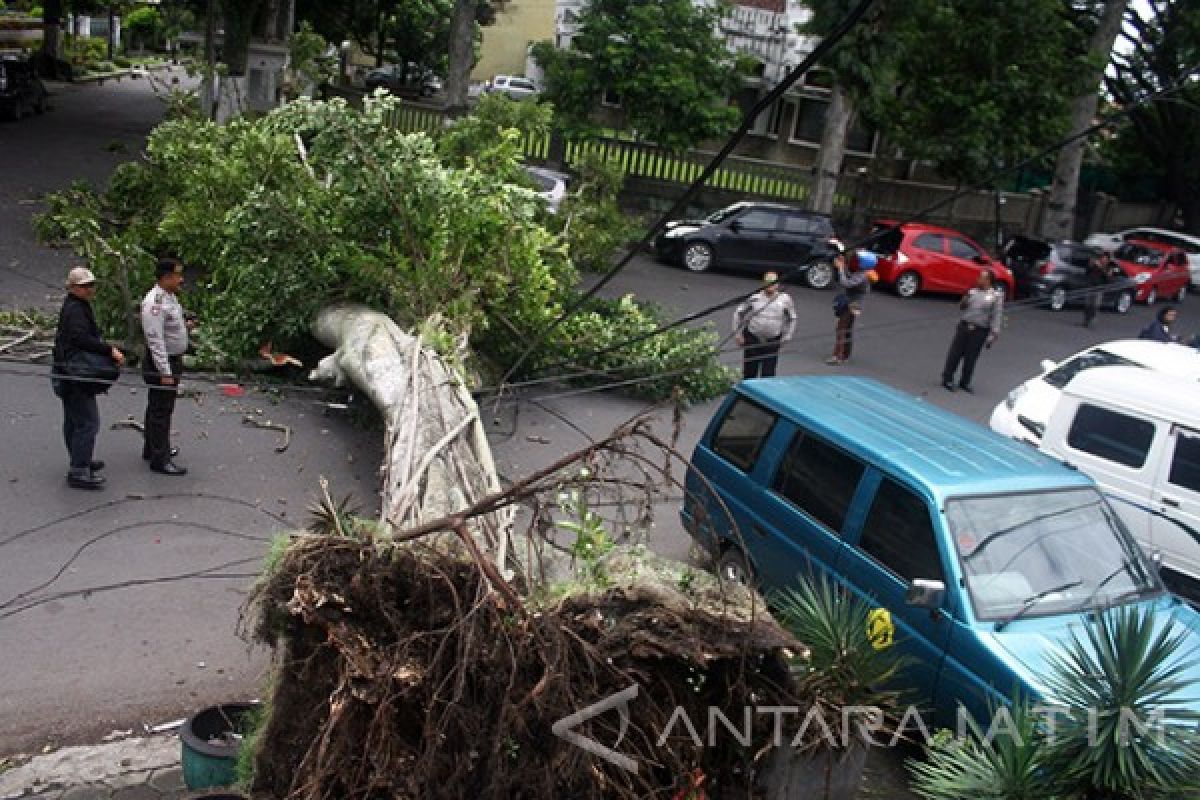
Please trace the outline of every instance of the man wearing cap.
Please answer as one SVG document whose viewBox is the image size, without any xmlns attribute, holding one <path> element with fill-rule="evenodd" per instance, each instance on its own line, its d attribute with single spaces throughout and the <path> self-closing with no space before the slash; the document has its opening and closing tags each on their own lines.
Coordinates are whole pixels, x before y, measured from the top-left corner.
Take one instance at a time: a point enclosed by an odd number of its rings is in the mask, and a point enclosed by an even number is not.
<svg viewBox="0 0 1200 800">
<path fill-rule="evenodd" d="M 733 322 L 736 343 L 744 349 L 744 378 L 775 377 L 778 355 L 781 343 L 791 340 L 796 324 L 796 312 L 790 296 L 780 291 L 778 274 L 774 272 L 766 272 L 764 276 L 764 289 L 753 294 L 735 310 Z"/>
<path fill-rule="evenodd" d="M 95 319 L 91 303 L 96 293 L 96 278 L 88 268 L 80 266 L 70 270 L 66 283 L 67 294 L 59 316 L 53 355 L 56 390 L 62 401 L 64 414 L 63 433 L 70 460 L 67 482 L 70 487 L 82 489 L 100 489 L 105 483 L 104 477 L 98 474 L 105 467 L 104 462 L 93 459 L 94 447 L 100 424 L 96 394 L 107 389 L 105 385 L 70 380 L 62 376 L 62 367 L 80 352 L 89 352 L 108 356 L 119 366 L 125 362 L 124 354 L 116 347 L 104 341 Z"/>
<path fill-rule="evenodd" d="M 143 368 L 144 381 L 150 386 L 145 416 L 145 439 L 142 457 L 150 462 L 151 471 L 176 476 L 186 475 L 187 470 L 175 464 L 172 459 L 178 450 L 170 445 L 171 421 L 183 367 L 182 358 L 188 347 L 188 332 L 191 326 L 176 296 L 183 282 L 183 264 L 176 259 L 166 258 L 158 261 L 156 267 L 157 284 L 145 296 L 141 305 L 141 321 L 147 350 Z"/>
</svg>

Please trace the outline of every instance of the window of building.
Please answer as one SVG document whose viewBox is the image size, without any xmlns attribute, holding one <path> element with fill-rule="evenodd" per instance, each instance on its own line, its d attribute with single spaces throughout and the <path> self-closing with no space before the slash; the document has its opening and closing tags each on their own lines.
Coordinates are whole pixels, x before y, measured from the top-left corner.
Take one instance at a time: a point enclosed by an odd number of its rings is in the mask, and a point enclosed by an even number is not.
<svg viewBox="0 0 1200 800">
<path fill-rule="evenodd" d="M 1144 465 L 1154 437 L 1155 425 L 1151 422 L 1108 409 L 1082 403 L 1076 414 L 1068 434 L 1068 445 L 1075 450 L 1090 454 L 1114 463 L 1137 469 Z"/>
<path fill-rule="evenodd" d="M 780 466 L 773 487 L 776 492 L 833 532 L 840 533 L 845 521 L 845 517 L 864 470 L 863 464 L 853 457 L 818 438 L 801 431 L 793 441 Z"/>
<path fill-rule="evenodd" d="M 755 463 L 775 423 L 776 415 L 747 400 L 739 398 L 731 407 L 714 436 L 712 445 L 714 452 L 744 472 L 752 471 Z"/>
<path fill-rule="evenodd" d="M 925 503 L 908 489 L 889 479 L 884 479 L 878 488 L 865 524 L 859 547 L 874 560 L 908 584 L 915 579 L 945 580 L 941 559 L 928 509 Z"/>
<path fill-rule="evenodd" d="M 798 102 L 796 118 L 793 122 L 792 139 L 796 141 L 814 144 L 820 144 L 825 123 L 825 118 L 829 103 L 828 99 L 817 97 L 805 97 Z M 873 154 L 876 131 L 866 124 L 856 115 L 847 133 L 846 148 L 847 152 Z"/>
</svg>

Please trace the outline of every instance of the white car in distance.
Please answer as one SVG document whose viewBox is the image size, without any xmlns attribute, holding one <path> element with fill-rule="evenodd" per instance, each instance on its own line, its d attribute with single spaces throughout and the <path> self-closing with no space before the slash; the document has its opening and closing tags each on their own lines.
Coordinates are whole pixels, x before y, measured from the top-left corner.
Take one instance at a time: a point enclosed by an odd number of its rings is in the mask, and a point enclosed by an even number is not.
<svg viewBox="0 0 1200 800">
<path fill-rule="evenodd" d="M 1170 374 L 1198 382 L 1196 388 L 1200 394 L 1200 350 L 1186 345 L 1136 339 L 1114 341 L 1096 345 L 1059 362 L 1044 359 L 1041 363 L 1041 373 L 1017 386 L 993 410 L 989 424 L 993 431 L 1035 445 L 1040 443 L 1047 424 L 1060 398 L 1063 387 L 1080 372 L 1099 366 L 1133 366 Z"/>
</svg>

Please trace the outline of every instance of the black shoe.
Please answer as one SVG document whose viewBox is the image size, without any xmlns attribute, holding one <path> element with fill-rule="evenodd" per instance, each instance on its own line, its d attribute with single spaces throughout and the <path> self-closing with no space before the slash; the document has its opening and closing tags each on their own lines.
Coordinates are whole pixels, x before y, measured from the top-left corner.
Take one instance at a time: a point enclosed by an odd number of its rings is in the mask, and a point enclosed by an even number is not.
<svg viewBox="0 0 1200 800">
<path fill-rule="evenodd" d="M 943 381 L 942 385 L 946 390 L 951 392 L 955 391 L 955 387 L 953 383 L 949 381 Z"/>
<path fill-rule="evenodd" d="M 187 469 L 176 465 L 169 460 L 161 464 L 151 463 L 150 468 L 153 471 L 161 474 L 175 476 L 187 475 Z"/>
<path fill-rule="evenodd" d="M 169 457 L 172 458 L 180 453 L 179 447 L 174 446 L 169 449 Z M 142 460 L 150 461 L 152 457 L 151 453 L 147 450 L 143 448 L 142 455 Z"/>
<path fill-rule="evenodd" d="M 105 462 L 102 460 L 94 460 L 89 463 L 89 468 L 94 472 L 103 470 L 105 467 Z"/>
<path fill-rule="evenodd" d="M 970 394 L 974 394 L 974 389 L 967 385 L 959 384 L 958 388 L 961 390 Z"/>
<path fill-rule="evenodd" d="M 80 489 L 97 490 L 103 487 L 105 480 L 102 476 L 95 475 L 90 468 L 83 468 L 79 469 L 71 469 L 67 475 L 67 482 L 70 487 Z"/>
</svg>

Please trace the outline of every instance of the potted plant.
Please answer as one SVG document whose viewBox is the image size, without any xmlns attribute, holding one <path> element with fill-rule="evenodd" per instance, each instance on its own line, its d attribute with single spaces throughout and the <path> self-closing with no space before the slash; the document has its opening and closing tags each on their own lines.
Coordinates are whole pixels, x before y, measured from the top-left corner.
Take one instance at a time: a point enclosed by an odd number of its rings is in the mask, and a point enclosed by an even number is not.
<svg viewBox="0 0 1200 800">
<path fill-rule="evenodd" d="M 768 753 L 761 778 L 768 800 L 791 800 L 795 798 L 849 799 L 857 796 L 873 732 L 883 733 L 883 715 L 894 717 L 901 704 L 901 692 L 889 687 L 906 660 L 897 654 L 890 642 L 871 638 L 871 624 L 875 611 L 865 600 L 849 593 L 824 574 L 773 595 L 772 602 L 781 623 L 809 649 L 794 665 L 795 676 L 812 707 L 800 724 L 797 740 L 782 741 Z M 852 707 L 863 709 L 851 715 L 844 711 Z"/>
</svg>

